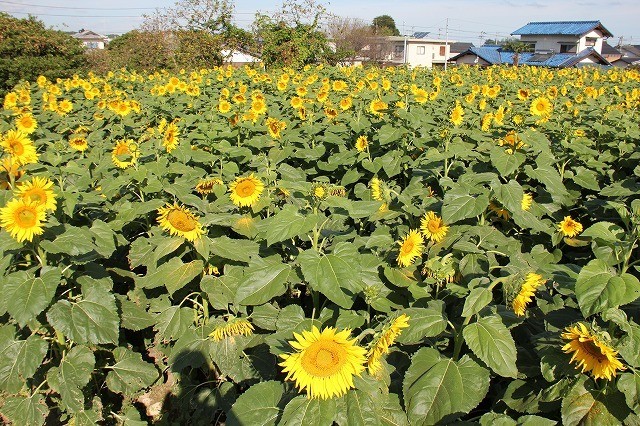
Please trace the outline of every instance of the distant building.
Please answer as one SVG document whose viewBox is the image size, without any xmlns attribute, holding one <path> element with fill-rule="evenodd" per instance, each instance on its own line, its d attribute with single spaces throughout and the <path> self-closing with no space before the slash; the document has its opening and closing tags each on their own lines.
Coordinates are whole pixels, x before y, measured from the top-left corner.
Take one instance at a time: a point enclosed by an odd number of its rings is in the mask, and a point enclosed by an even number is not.
<svg viewBox="0 0 640 426">
<path fill-rule="evenodd" d="M 221 53 L 224 59 L 224 63 L 227 64 L 238 67 L 245 65 L 257 64 L 261 62 L 260 59 L 247 53 L 242 52 L 237 50 L 222 50 Z"/>
<path fill-rule="evenodd" d="M 603 42 L 601 54 L 605 59 L 611 63 L 619 59 L 623 56 L 621 52 L 609 44 L 605 41 L 606 42 Z"/>
<path fill-rule="evenodd" d="M 513 32 L 512 35 L 519 35 L 521 42 L 530 44 L 535 52 L 540 52 L 544 51 L 558 53 L 570 53 L 577 54 L 588 48 L 591 48 L 600 54 L 602 50 L 603 43 L 605 38 L 614 36 L 598 21 L 561 21 L 557 22 L 531 22 L 524 26 Z"/>
<path fill-rule="evenodd" d="M 640 58 L 640 45 L 618 45 L 617 48 L 619 50 L 623 57 L 629 57 Z"/>
<path fill-rule="evenodd" d="M 82 42 L 83 46 L 89 49 L 104 49 L 109 41 L 109 39 L 107 36 L 97 33 L 93 31 L 81 29 L 80 31 L 71 36 L 78 39 Z"/>
<path fill-rule="evenodd" d="M 431 68 L 434 66 L 443 66 L 451 55 L 451 45 L 455 42 L 438 39 L 431 39 L 423 37 L 413 37 L 391 36 L 384 39 L 389 45 L 389 52 L 385 58 L 385 62 L 393 65 L 400 65 L 405 64 L 411 67 L 424 67 Z M 424 33 L 425 36 L 429 33 Z"/>
<path fill-rule="evenodd" d="M 529 45 L 532 52 L 518 53 L 518 64 L 562 68 L 590 65 L 603 66 L 612 66 L 602 53 L 604 47 L 605 53 L 614 59 L 615 55 L 609 48 L 615 50 L 604 41 L 605 38 L 614 36 L 598 21 L 561 21 L 559 22 L 531 22 L 511 34 L 520 36 L 520 41 Z M 472 47 L 450 59 L 458 65 L 464 64 L 485 66 L 499 64 L 513 64 L 516 54 L 496 45 Z"/>
</svg>

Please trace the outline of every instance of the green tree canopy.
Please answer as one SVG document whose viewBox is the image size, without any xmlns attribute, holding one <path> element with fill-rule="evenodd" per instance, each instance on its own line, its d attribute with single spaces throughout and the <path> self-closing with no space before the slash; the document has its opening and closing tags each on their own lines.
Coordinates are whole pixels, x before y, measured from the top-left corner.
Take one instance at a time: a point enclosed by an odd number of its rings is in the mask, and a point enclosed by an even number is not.
<svg viewBox="0 0 640 426">
<path fill-rule="evenodd" d="M 0 94 L 15 86 L 21 80 L 33 80 L 42 74 L 51 80 L 60 77 L 67 77 L 84 70 L 86 59 L 82 45 L 78 40 L 63 32 L 46 28 L 43 23 L 32 16 L 22 19 L 15 18 L 5 13 L 0 13 Z"/>
<path fill-rule="evenodd" d="M 396 36 L 400 35 L 400 33 L 396 26 L 394 19 L 389 15 L 382 15 L 374 18 L 372 23 L 372 27 L 375 34 L 380 35 L 387 35 Z"/>
</svg>

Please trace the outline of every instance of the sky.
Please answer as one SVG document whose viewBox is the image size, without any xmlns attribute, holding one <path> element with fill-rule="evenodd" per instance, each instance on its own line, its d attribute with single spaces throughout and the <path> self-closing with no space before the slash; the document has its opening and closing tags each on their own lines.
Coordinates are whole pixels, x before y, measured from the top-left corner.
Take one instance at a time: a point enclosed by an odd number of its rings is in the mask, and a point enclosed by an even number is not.
<svg viewBox="0 0 640 426">
<path fill-rule="evenodd" d="M 531 21 L 598 20 L 615 36 L 608 43 L 617 45 L 621 36 L 624 44 L 640 44 L 640 1 L 620 1 L 598 2 L 587 0 L 562 1 L 558 0 L 436 0 L 342 0 L 320 1 L 332 13 L 339 16 L 357 18 L 370 23 L 375 16 L 387 14 L 393 17 L 399 30 L 404 34 L 422 31 L 430 33 L 428 37 L 470 42 L 479 45 L 488 38 L 506 38 L 512 32 Z M 35 15 L 48 26 L 66 31 L 76 31 L 82 28 L 105 34 L 120 34 L 139 27 L 143 21 L 143 15 L 153 13 L 156 8 L 172 7 L 176 0 L 111 0 L 103 2 L 80 0 L 0 0 L 0 10 L 18 17 L 25 17 L 29 14 Z M 256 11 L 267 13 L 280 9 L 281 0 L 235 0 L 235 12 L 234 19 L 237 25 L 246 28 L 250 26 Z"/>
</svg>

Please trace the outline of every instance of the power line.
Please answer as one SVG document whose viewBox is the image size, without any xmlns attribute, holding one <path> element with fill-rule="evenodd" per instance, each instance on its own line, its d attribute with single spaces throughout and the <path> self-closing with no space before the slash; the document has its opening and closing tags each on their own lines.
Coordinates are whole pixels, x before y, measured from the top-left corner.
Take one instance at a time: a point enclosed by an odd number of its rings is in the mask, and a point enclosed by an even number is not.
<svg viewBox="0 0 640 426">
<path fill-rule="evenodd" d="M 54 6 L 35 4 L 30 4 L 26 3 L 1 0 L 0 4 L 6 4 L 24 6 L 36 7 L 52 9 L 82 10 L 97 10 L 108 11 L 131 10 L 146 10 L 167 9 L 164 7 L 158 7 L 154 8 L 150 7 L 135 7 L 113 8 L 91 7 L 78 7 L 58 6 Z"/>
<path fill-rule="evenodd" d="M 143 15 L 82 15 L 60 14 L 36 13 L 23 12 L 0 10 L 0 11 L 1 12 L 12 14 L 30 15 L 37 16 L 42 16 L 65 17 L 69 17 L 90 18 L 139 18 Z"/>
</svg>

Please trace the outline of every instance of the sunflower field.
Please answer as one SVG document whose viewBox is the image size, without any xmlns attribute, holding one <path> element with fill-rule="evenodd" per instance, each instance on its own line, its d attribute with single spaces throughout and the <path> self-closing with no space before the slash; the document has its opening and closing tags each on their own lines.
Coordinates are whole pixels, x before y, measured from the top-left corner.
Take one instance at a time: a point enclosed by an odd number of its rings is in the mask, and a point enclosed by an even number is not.
<svg viewBox="0 0 640 426">
<path fill-rule="evenodd" d="M 70 424 L 383 425 L 477 424 L 482 425 L 589 425 L 640 424 L 640 169 L 640 72 L 587 68 L 556 70 L 532 67 L 453 68 L 446 71 L 321 66 L 268 71 L 224 67 L 185 72 L 141 74 L 124 70 L 52 81 L 44 77 L 21 83 L 4 97 L 0 126 L 0 419 L 14 425 Z"/>
</svg>

